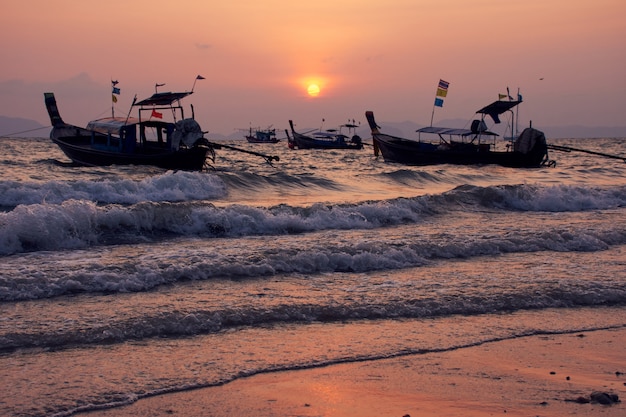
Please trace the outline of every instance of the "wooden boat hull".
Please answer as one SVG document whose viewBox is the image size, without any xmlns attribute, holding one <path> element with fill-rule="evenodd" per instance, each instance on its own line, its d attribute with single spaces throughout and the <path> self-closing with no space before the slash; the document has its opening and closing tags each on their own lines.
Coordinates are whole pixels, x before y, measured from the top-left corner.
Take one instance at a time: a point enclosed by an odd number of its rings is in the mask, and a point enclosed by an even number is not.
<svg viewBox="0 0 626 417">
<path fill-rule="evenodd" d="M 445 164 L 466 165 L 483 165 L 494 164 L 507 167 L 520 168 L 533 168 L 542 166 L 547 160 L 547 145 L 543 133 L 531 128 L 526 129 L 536 138 L 532 147 L 525 152 L 512 150 L 508 151 L 493 151 L 488 144 L 479 145 L 468 143 L 440 143 L 420 142 L 380 133 L 371 113 L 369 112 L 365 114 L 371 127 L 375 155 L 382 154 L 385 161 L 420 166 Z"/>
<path fill-rule="evenodd" d="M 400 163 L 408 165 L 433 165 L 444 164 L 467 165 L 482 165 L 495 164 L 507 167 L 523 168 L 540 167 L 543 163 L 546 155 L 541 149 L 525 154 L 520 152 L 508 151 L 499 152 L 482 149 L 477 146 L 463 146 L 463 144 L 446 149 L 437 144 L 418 142 L 382 134 L 373 135 L 374 147 L 379 149 L 385 161 Z"/>
<path fill-rule="evenodd" d="M 362 143 L 355 143 L 345 142 L 341 143 L 336 141 L 326 140 L 318 140 L 297 134 L 294 134 L 295 146 L 300 149 L 362 149 L 363 147 Z"/>
<path fill-rule="evenodd" d="M 45 93 L 45 102 L 53 127 L 50 134 L 51 139 L 74 164 L 86 166 L 134 165 L 149 165 L 171 170 L 202 170 L 205 166 L 207 155 L 214 157 L 214 146 L 202 136 L 199 125 L 192 119 L 180 120 L 177 124 L 158 122 L 125 123 L 130 119 L 123 119 L 121 127 L 114 129 L 115 133 L 104 133 L 91 126 L 97 126 L 99 121 L 91 122 L 87 129 L 64 123 L 59 113 L 53 93 Z M 148 140 L 142 135 L 147 127 L 155 128 L 158 132 L 158 140 Z M 110 117 L 104 123 L 120 123 L 120 121 Z M 141 139 L 137 140 L 137 126 L 141 132 Z M 195 136 L 184 136 L 188 132 Z M 175 147 L 172 143 L 177 139 Z M 189 142 L 184 141 L 191 138 Z"/>
<path fill-rule="evenodd" d="M 264 139 L 257 139 L 256 137 L 252 136 L 246 136 L 246 141 L 247 139 L 248 143 L 259 143 L 274 144 L 280 142 L 280 139 L 275 138 L 266 140 Z"/>
<path fill-rule="evenodd" d="M 309 136 L 299 133 L 294 130 L 293 122 L 290 120 L 289 122 L 293 136 L 289 138 L 289 148 L 308 149 L 352 149 L 359 150 L 363 148 L 361 138 L 355 135 L 349 141 L 345 140 L 347 137 L 343 135 L 330 136 L 326 138 L 320 139 Z"/>
<path fill-rule="evenodd" d="M 83 136 L 63 137 L 50 136 L 52 140 L 74 164 L 85 166 L 137 165 L 147 165 L 174 170 L 200 171 L 204 168 L 208 152 L 212 149 L 208 147 L 201 146 L 173 151 L 149 147 L 130 153 L 121 152 L 116 150 L 97 149 L 91 143 L 90 137 Z"/>
</svg>

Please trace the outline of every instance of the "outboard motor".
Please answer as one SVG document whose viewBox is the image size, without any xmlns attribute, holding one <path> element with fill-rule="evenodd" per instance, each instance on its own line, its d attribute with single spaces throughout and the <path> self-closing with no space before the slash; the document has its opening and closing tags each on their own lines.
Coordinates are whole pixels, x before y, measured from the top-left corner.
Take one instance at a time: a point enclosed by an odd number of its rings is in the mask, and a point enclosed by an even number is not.
<svg viewBox="0 0 626 417">
<path fill-rule="evenodd" d="M 547 142 L 543 132 L 533 128 L 526 128 L 514 142 L 514 151 L 526 154 L 532 152 L 536 152 L 547 155 Z"/>
<path fill-rule="evenodd" d="M 188 118 L 176 122 L 174 131 L 172 134 L 172 149 L 178 149 L 182 145 L 188 148 L 193 147 L 196 142 L 204 137 L 204 135 L 199 124 L 194 119 Z"/>
</svg>

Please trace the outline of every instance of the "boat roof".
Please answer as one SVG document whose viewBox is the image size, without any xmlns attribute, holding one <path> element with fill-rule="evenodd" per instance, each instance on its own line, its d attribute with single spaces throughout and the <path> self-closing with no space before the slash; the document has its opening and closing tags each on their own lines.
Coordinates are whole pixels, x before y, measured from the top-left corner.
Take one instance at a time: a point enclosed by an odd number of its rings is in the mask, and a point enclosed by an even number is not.
<svg viewBox="0 0 626 417">
<path fill-rule="evenodd" d="M 473 132 L 469 129 L 459 128 L 450 128 L 442 127 L 426 126 L 415 131 L 421 133 L 428 133 L 444 135 L 465 136 L 470 136 L 479 132 Z M 481 135 L 486 136 L 498 136 L 496 133 L 485 130 L 480 132 Z"/>
<path fill-rule="evenodd" d="M 108 133 L 115 134 L 119 133 L 121 128 L 127 125 L 131 125 L 140 123 L 140 120 L 138 118 L 130 117 L 109 117 L 90 121 L 88 124 L 87 129 L 107 134 Z"/>
<path fill-rule="evenodd" d="M 498 100 L 478 110 L 476 113 L 479 114 L 489 115 L 493 119 L 496 124 L 500 123 L 499 115 L 508 111 L 521 103 L 521 100 L 512 100 L 508 101 Z M 479 132 L 474 132 L 469 129 L 426 126 L 415 131 L 419 133 L 428 133 L 444 135 L 469 136 L 479 133 L 484 136 L 500 136 L 493 132 L 486 130 Z"/>
<path fill-rule="evenodd" d="M 498 100 L 480 109 L 475 113 L 491 115 L 495 114 L 499 115 L 511 109 L 521 103 L 521 101 L 506 101 Z"/>
<path fill-rule="evenodd" d="M 485 114 L 490 116 L 496 124 L 500 123 L 499 115 L 508 111 L 514 107 L 521 103 L 521 101 L 512 100 L 510 101 L 506 101 L 498 100 L 482 108 L 475 113 L 480 114 Z"/>
<path fill-rule="evenodd" d="M 162 93 L 155 93 L 150 97 L 140 101 L 134 104 L 134 106 L 169 106 L 176 101 L 177 101 L 192 94 L 194 92 L 164 92 Z"/>
<path fill-rule="evenodd" d="M 468 129 L 454 128 L 441 127 L 427 126 L 416 130 L 416 132 L 423 133 L 443 134 L 450 135 L 466 136 L 471 135 L 472 131 Z"/>
</svg>

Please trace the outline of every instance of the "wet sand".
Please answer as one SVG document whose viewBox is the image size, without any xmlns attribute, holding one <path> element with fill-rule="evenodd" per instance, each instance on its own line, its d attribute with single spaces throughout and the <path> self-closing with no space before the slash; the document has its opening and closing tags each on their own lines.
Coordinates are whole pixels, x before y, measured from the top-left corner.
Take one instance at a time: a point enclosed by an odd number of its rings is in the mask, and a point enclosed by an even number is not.
<svg viewBox="0 0 626 417">
<path fill-rule="evenodd" d="M 257 417 L 286 416 L 364 417 L 469 416 L 618 416 L 626 416 L 626 329 L 618 329 L 560 335 L 534 336 L 496 342 L 451 351 L 408 356 L 391 359 L 336 365 L 306 370 L 280 372 L 244 378 L 222 386 L 164 395 L 142 399 L 131 405 L 114 409 L 90 412 L 89 416 L 135 416 L 139 417 L 170 416 L 253 416 Z M 587 403 L 594 391 L 618 395 L 622 402 L 606 405 L 594 401 Z"/>
</svg>

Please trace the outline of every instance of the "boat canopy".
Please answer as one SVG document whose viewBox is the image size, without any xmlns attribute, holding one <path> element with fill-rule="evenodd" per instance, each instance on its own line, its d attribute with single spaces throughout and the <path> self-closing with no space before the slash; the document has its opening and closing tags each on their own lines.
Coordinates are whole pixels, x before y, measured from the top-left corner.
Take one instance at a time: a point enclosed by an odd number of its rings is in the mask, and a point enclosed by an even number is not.
<svg viewBox="0 0 626 417">
<path fill-rule="evenodd" d="M 430 126 L 426 126 L 415 131 L 421 133 L 427 133 L 443 135 L 464 136 L 462 137 L 469 136 L 480 133 L 481 135 L 494 136 L 498 136 L 497 134 L 486 130 L 474 131 L 469 129 L 457 128 L 436 127 Z"/>
<path fill-rule="evenodd" d="M 109 117 L 95 120 L 89 122 L 86 129 L 91 130 L 105 134 L 114 134 L 118 135 L 123 127 L 140 123 L 139 119 L 132 117 L 127 118 L 125 117 Z"/>
<path fill-rule="evenodd" d="M 506 112 L 510 110 L 514 107 L 521 103 L 521 101 L 504 101 L 498 100 L 484 107 L 475 113 L 489 115 L 493 119 L 496 124 L 500 123 L 499 115 Z"/>
<path fill-rule="evenodd" d="M 472 134 L 472 131 L 468 129 L 452 128 L 440 127 L 426 126 L 415 131 L 421 133 L 443 134 L 447 135 L 468 136 Z"/>
<path fill-rule="evenodd" d="M 179 100 L 187 96 L 192 94 L 194 92 L 164 92 L 162 93 L 155 93 L 150 97 L 146 99 L 140 101 L 134 104 L 136 106 L 171 106 L 174 102 Z"/>
</svg>

